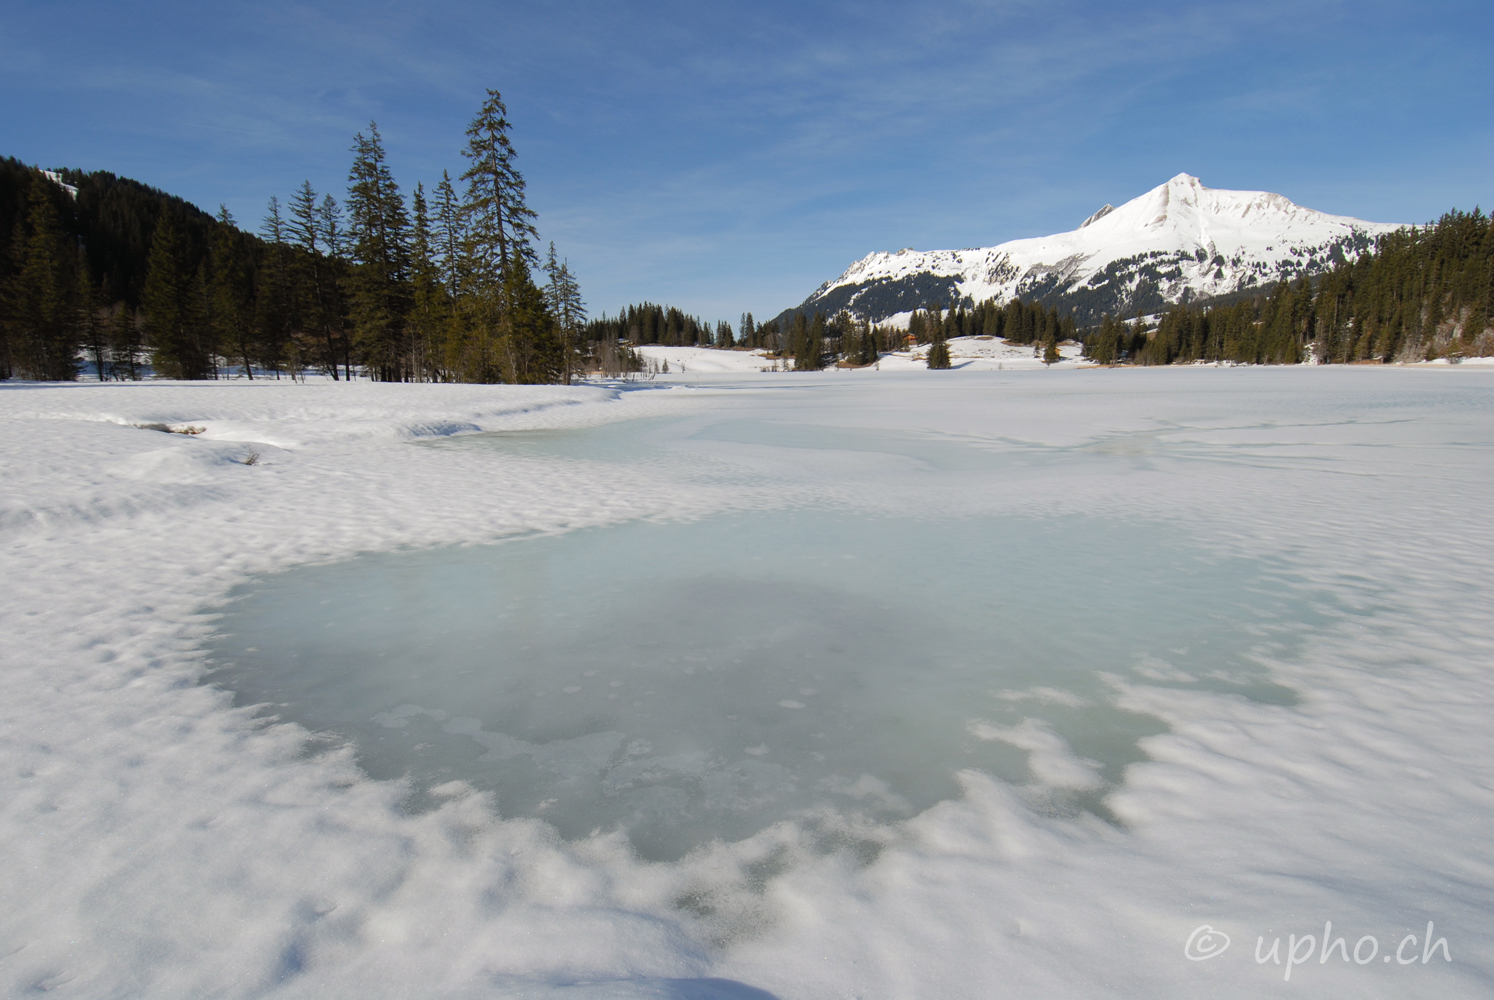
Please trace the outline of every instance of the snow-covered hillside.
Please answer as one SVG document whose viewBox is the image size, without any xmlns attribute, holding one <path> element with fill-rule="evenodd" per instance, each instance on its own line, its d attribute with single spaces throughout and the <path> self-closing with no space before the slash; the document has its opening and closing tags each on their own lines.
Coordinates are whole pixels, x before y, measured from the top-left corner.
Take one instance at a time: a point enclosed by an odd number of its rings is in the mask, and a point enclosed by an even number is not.
<svg viewBox="0 0 1494 1000">
<path fill-rule="evenodd" d="M 1100 315 L 1156 311 L 1169 303 L 1225 294 L 1327 269 L 1339 257 L 1358 255 L 1379 235 L 1402 227 L 1331 215 L 1304 208 L 1277 194 L 1209 189 L 1193 176 L 1182 174 L 1117 208 L 1105 205 L 1074 231 L 975 249 L 917 252 L 911 249 L 870 254 L 815 291 L 799 308 L 831 314 L 843 309 L 875 321 L 903 318 L 911 309 L 963 299 L 1038 299 L 1074 312 L 1081 323 L 1097 320 Z"/>
</svg>

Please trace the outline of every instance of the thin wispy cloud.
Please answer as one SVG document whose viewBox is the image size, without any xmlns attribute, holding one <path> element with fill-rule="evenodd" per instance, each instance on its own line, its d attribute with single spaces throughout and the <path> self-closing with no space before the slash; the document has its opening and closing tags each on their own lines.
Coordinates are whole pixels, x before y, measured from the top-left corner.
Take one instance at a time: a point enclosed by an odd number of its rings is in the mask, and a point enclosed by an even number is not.
<svg viewBox="0 0 1494 1000">
<path fill-rule="evenodd" d="M 623 5 L 576 0 L 552 4 L 285 2 L 212 6 L 143 2 L 125 10 L 71 2 L 0 14 L 0 127 L 10 154 L 39 163 L 114 169 L 255 223 L 270 195 L 287 196 L 302 180 L 341 196 L 352 133 L 378 120 L 403 189 L 459 169 L 462 129 L 488 86 L 504 91 L 541 230 L 573 261 L 595 310 L 642 298 L 677 302 L 713 316 L 776 312 L 872 249 L 982 245 L 1071 227 L 1101 204 L 1131 197 L 1184 169 L 1213 186 L 1273 189 L 1322 210 L 1396 222 L 1490 201 L 1470 160 L 1494 145 L 1494 121 L 1487 105 L 1494 69 L 1466 43 L 1494 26 L 1485 5 L 1317 2 L 1205 3 L 651 3 Z"/>
</svg>

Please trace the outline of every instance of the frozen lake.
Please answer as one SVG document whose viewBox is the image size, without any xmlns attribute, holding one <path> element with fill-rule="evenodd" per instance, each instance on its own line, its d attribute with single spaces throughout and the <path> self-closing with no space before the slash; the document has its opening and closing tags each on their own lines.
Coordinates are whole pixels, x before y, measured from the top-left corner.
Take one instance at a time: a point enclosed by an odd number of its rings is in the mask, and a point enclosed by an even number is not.
<svg viewBox="0 0 1494 1000">
<path fill-rule="evenodd" d="M 328 738 L 350 740 L 370 776 L 410 780 L 415 809 L 441 802 L 441 787 L 456 779 L 492 793 L 501 815 L 543 817 L 568 838 L 622 828 L 644 858 L 673 859 L 716 838 L 738 840 L 780 820 L 797 819 L 833 844 L 959 795 L 956 772 L 971 767 L 1020 787 L 1044 810 L 1109 815 L 1102 798 L 1142 756 L 1136 740 L 1165 730 L 1158 718 L 1117 708 L 1113 680 L 1208 690 L 1274 704 L 1292 704 L 1294 692 L 1267 680 L 1252 653 L 1283 653 L 1321 614 L 1278 565 L 1212 555 L 1163 523 L 1078 516 L 899 516 L 824 503 L 677 521 L 643 521 L 481 546 L 366 555 L 343 563 L 294 570 L 242 586 L 219 624 L 209 681 Z M 671 440 L 897 456 L 941 473 L 1002 467 L 1011 458 L 947 440 L 733 419 L 672 435 L 661 425 L 466 437 L 444 447 L 557 457 L 665 460 Z"/>
<path fill-rule="evenodd" d="M 1488 831 L 1494 823 L 1493 527 L 1484 513 L 1494 480 L 1494 397 L 1487 369 L 1293 368 L 699 375 L 617 387 L 253 383 L 8 385 L 0 391 L 5 699 L 0 701 L 0 993 L 93 996 L 626 998 L 796 1000 L 1098 996 L 1248 1000 L 1288 988 L 1306 996 L 1489 997 L 1494 980 Z M 202 427 L 196 436 L 141 429 L 156 424 Z"/>
</svg>

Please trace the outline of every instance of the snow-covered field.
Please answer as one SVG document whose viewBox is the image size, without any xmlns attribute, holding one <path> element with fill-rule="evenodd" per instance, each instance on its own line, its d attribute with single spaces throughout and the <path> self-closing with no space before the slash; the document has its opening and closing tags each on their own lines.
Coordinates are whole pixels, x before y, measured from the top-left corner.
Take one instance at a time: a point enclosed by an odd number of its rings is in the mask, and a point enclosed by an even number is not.
<svg viewBox="0 0 1494 1000">
<path fill-rule="evenodd" d="M 1003 370 L 1035 370 L 1054 367 L 1062 368 L 1089 364 L 1079 343 L 1068 342 L 1058 345 L 1062 360 L 1050 366 L 1044 364 L 1031 345 L 1012 344 L 1002 339 L 974 336 L 948 340 L 952 368 L 976 371 Z M 776 364 L 792 369 L 792 360 L 780 362 L 766 357 L 759 351 L 720 350 L 711 348 L 646 345 L 636 348 L 640 354 L 661 368 L 667 363 L 669 371 L 663 377 L 688 375 L 772 373 Z M 927 345 L 913 349 L 883 354 L 874 366 L 840 370 L 865 376 L 880 371 L 898 372 L 927 370 Z M 1459 364 L 1468 367 L 1494 366 L 1494 358 L 1465 358 Z M 1448 359 L 1418 363 L 1409 367 L 1449 367 Z"/>
<path fill-rule="evenodd" d="M 774 367 L 774 360 L 765 358 L 760 351 L 741 351 L 694 347 L 651 345 L 642 345 L 635 349 L 641 356 L 660 368 L 667 363 L 671 374 L 702 374 L 763 372 Z"/>
<path fill-rule="evenodd" d="M 0 993 L 93 997 L 301 996 L 890 997 L 1487 996 L 1494 992 L 1489 831 L 1494 820 L 1493 531 L 1485 511 L 1494 477 L 1494 385 L 1487 370 L 1317 367 L 935 372 L 697 373 L 629 386 L 511 387 L 288 383 L 0 385 L 3 707 L 0 722 Z M 1158 661 L 1103 679 L 1114 707 L 1163 721 L 1104 802 L 1115 822 L 1051 805 L 1082 763 L 1042 724 L 984 728 L 973 706 L 969 731 L 1030 753 L 1030 785 L 960 771 L 960 795 L 879 830 L 881 853 L 824 852 L 791 822 L 669 862 L 642 862 L 615 831 L 566 842 L 539 819 L 500 817 L 490 797 L 456 782 L 431 791 L 440 808 L 404 810 L 405 784 L 362 776 L 348 748 L 322 742 L 199 684 L 214 605 L 255 575 L 381 551 L 514 539 L 642 519 L 669 521 L 807 505 L 880 515 L 1101 519 L 1184 534 L 1222 560 L 1249 557 L 1291 581 L 1314 625 L 1287 653 L 1271 642 L 1280 623 L 1260 620 L 1259 667 L 1297 699 L 1280 705 L 1219 692 Z M 423 446 L 414 442 L 475 431 L 608 428 L 627 441 L 630 426 L 651 428 L 646 457 Z M 708 433 L 716 424 L 757 422 L 834 430 L 791 448 Z M 1062 700 L 1063 692 L 1037 685 L 1002 697 Z M 928 455 L 979 454 L 982 463 L 923 460 Z"/>
<path fill-rule="evenodd" d="M 985 370 L 1038 370 L 1046 367 L 1031 345 L 1012 344 L 1000 339 L 980 337 L 959 337 L 948 341 L 952 369 Z M 878 370 L 926 370 L 927 347 L 919 347 L 912 351 L 886 355 L 877 363 Z M 1081 344 L 1066 342 L 1058 346 L 1063 360 L 1054 364 L 1060 367 L 1075 364 L 1084 364 Z"/>
<path fill-rule="evenodd" d="M 759 351 L 739 351 L 694 347 L 672 347 L 657 345 L 644 345 L 637 348 L 638 353 L 658 366 L 668 365 L 668 375 L 771 373 L 775 365 L 791 368 L 792 362 L 767 358 Z M 1032 370 L 1046 367 L 1030 345 L 1010 344 L 1004 340 L 981 337 L 960 337 L 948 341 L 953 368 L 977 370 Z M 927 345 L 910 350 L 884 354 L 874 366 L 842 371 L 866 374 L 876 371 L 903 371 L 926 370 Z M 1067 341 L 1059 347 L 1065 363 L 1083 363 L 1081 345 Z"/>
</svg>

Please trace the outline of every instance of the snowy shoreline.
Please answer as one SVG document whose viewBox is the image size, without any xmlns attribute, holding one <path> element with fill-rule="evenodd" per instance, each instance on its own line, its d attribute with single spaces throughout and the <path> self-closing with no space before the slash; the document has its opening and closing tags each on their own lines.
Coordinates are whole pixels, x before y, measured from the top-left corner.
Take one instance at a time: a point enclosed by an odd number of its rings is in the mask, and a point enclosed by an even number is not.
<svg viewBox="0 0 1494 1000">
<path fill-rule="evenodd" d="M 1334 933 L 1397 942 L 1434 920 L 1454 962 L 1301 965 L 1289 983 L 1392 996 L 1483 996 L 1494 978 L 1485 829 L 1494 815 L 1494 738 L 1488 735 L 1494 530 L 1481 515 L 1491 483 L 1494 407 L 1484 372 L 1441 366 L 1433 376 L 1411 369 L 1105 370 L 970 374 L 676 375 L 633 386 L 519 387 L 236 382 L 0 386 L 6 697 L 0 731 L 4 808 L 0 979 L 9 993 L 51 988 L 75 996 L 441 995 L 754 996 L 741 982 L 782 998 L 1022 995 L 1258 996 L 1284 969 L 1249 957 L 1257 937 Z M 910 819 L 870 867 L 802 851 L 790 825 L 665 866 L 636 861 L 616 835 L 566 844 L 536 820 L 496 820 L 487 799 L 454 789 L 442 810 L 406 816 L 398 784 L 362 779 L 344 748 L 319 754 L 297 727 L 267 723 L 197 681 L 210 607 L 250 576 L 371 551 L 480 543 L 643 518 L 682 519 L 815 497 L 903 510 L 928 499 L 920 477 L 840 453 L 750 454 L 759 482 L 712 481 L 682 463 L 660 468 L 410 447 L 411 440 L 482 431 L 582 427 L 646 417 L 699 422 L 727 410 L 879 431 L 914 432 L 1032 458 L 1032 464 L 938 496 L 947 511 L 1023 510 L 1158 519 L 1209 537 L 1219 550 L 1279 559 L 1306 585 L 1363 614 L 1327 623 L 1301 658 L 1268 666 L 1304 699 L 1295 709 L 1116 680 L 1117 702 L 1169 722 L 1108 802 L 1126 828 L 1044 814 L 1022 791 L 967 771 L 964 796 Z M 1183 957 L 1189 933 L 1205 923 L 1232 935 L 1230 952 L 1205 962 Z M 782 854 L 792 876 L 753 882 L 752 865 Z M 1112 464 L 1045 466 L 1046 457 L 1093 454 Z M 202 434 L 164 434 L 138 426 L 192 424 Z M 680 454 L 709 458 L 707 445 L 679 437 Z M 710 901 L 699 913 L 678 906 L 685 896 Z"/>
<path fill-rule="evenodd" d="M 1098 367 L 1083 357 L 1081 345 L 1069 341 L 1058 346 L 1062 360 L 1050 366 L 1045 364 L 1032 345 L 1013 344 L 1001 339 L 973 336 L 953 338 L 948 341 L 953 371 L 973 372 L 1061 370 L 1083 367 Z M 656 378 L 684 375 L 694 379 L 702 375 L 773 373 L 774 367 L 793 364 L 764 357 L 761 351 L 738 351 L 710 348 L 643 345 L 637 348 L 638 353 L 656 365 L 668 364 L 669 372 Z M 885 372 L 927 371 L 927 346 L 911 350 L 883 354 L 875 364 L 839 370 L 841 374 L 869 377 Z M 1435 361 L 1372 367 L 1450 369 L 1460 367 L 1477 368 L 1494 366 L 1494 358 L 1469 358 L 1454 366 L 1444 358 Z M 1197 362 L 1191 365 L 1174 367 L 1245 367 L 1233 363 Z"/>
</svg>

